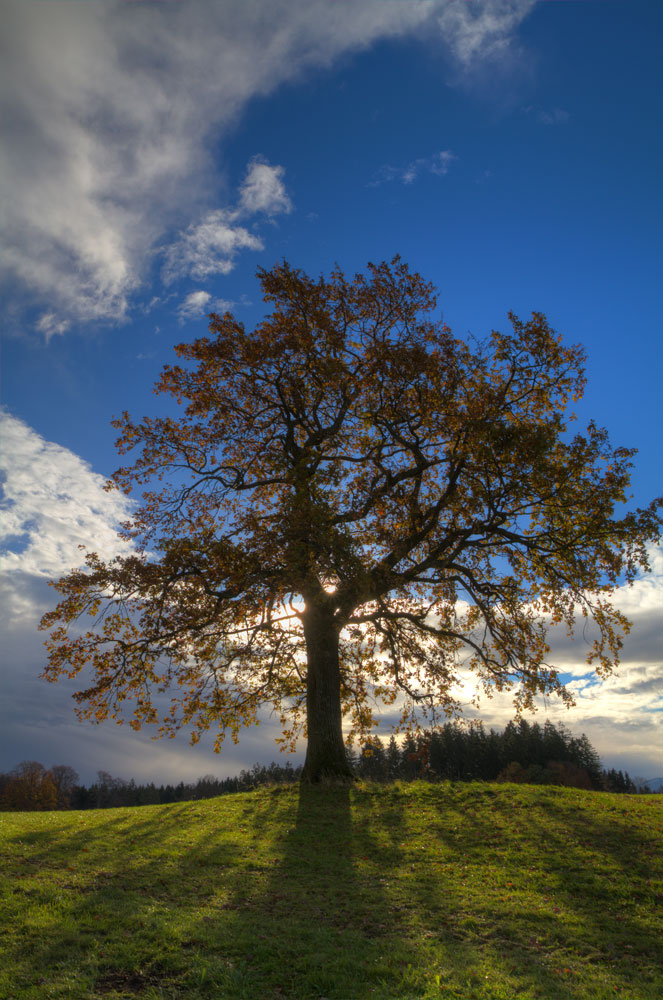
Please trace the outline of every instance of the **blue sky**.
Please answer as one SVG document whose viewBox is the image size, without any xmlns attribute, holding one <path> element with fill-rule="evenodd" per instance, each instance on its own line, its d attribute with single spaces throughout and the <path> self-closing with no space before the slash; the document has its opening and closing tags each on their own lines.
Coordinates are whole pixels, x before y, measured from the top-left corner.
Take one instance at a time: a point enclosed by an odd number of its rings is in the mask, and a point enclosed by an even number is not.
<svg viewBox="0 0 663 1000">
<path fill-rule="evenodd" d="M 440 311 L 457 335 L 479 335 L 504 325 L 507 311 L 542 311 L 569 342 L 583 342 L 588 353 L 588 388 L 578 414 L 608 427 L 613 443 L 639 447 L 633 478 L 634 505 L 662 493 L 660 414 L 663 131 L 661 125 L 663 7 L 653 0 L 280 0 L 263 2 L 2 2 L 5 133 L 2 163 L 4 217 L 2 438 L 5 626 L 2 770 L 27 757 L 73 765 L 89 780 L 97 768 L 148 779 L 231 772 L 276 754 L 268 724 L 219 759 L 181 739 L 164 745 L 120 729 L 76 724 L 68 689 L 35 680 L 43 660 L 35 623 L 50 600 L 45 582 L 76 563 L 79 542 L 112 554 L 122 504 L 99 489 L 117 464 L 110 418 L 124 408 L 137 415 L 155 412 L 152 383 L 176 343 L 204 333 L 206 311 L 229 307 L 250 327 L 263 315 L 255 270 L 283 258 L 311 272 L 328 271 L 335 262 L 350 273 L 398 253 L 438 287 Z M 635 623 L 620 676 L 597 688 L 585 675 L 582 650 L 560 642 L 557 652 L 578 692 L 578 707 L 569 713 L 547 705 L 548 716 L 588 734 L 607 762 L 650 777 L 661 774 L 663 558 L 655 551 L 652 572 L 622 598 Z M 508 704 L 491 701 L 480 712 L 489 725 L 509 718 Z"/>
</svg>

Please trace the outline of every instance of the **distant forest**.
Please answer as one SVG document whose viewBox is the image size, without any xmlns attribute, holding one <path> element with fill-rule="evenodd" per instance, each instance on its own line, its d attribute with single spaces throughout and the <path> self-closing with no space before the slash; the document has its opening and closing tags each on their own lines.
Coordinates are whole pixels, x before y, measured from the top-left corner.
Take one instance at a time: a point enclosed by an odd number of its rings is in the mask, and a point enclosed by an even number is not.
<svg viewBox="0 0 663 1000">
<path fill-rule="evenodd" d="M 586 736 L 575 737 L 562 725 L 530 723 L 522 719 L 507 725 L 503 732 L 485 730 L 481 723 L 462 725 L 455 721 L 422 733 L 406 735 L 400 745 L 393 735 L 387 743 L 375 736 L 357 751 L 348 748 L 348 755 L 357 777 L 386 783 L 395 780 L 460 781 L 488 781 L 560 785 L 590 790 L 623 793 L 650 792 L 646 785 L 637 786 L 626 772 L 604 769 L 598 754 Z M 302 767 L 283 764 L 255 765 L 237 776 L 221 779 L 208 774 L 194 783 L 142 784 L 117 778 L 104 771 L 98 771 L 96 782 L 89 786 L 82 785 L 75 769 L 68 765 L 57 765 L 48 769 L 36 761 L 24 761 L 8 773 L 0 775 L 0 811 L 104 808 L 169 803 L 202 799 L 254 789 L 262 785 L 298 781 Z"/>
</svg>

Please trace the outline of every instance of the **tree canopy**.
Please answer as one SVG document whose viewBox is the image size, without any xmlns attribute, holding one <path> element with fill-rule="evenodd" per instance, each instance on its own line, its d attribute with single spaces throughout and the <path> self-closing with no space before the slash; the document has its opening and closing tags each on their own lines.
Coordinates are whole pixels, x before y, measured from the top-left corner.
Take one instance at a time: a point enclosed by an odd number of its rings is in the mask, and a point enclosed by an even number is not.
<svg viewBox="0 0 663 1000">
<path fill-rule="evenodd" d="M 460 670 L 471 669 L 485 692 L 512 689 L 518 710 L 532 708 L 536 694 L 554 692 L 571 700 L 549 658 L 548 629 L 563 623 L 571 633 L 578 617 L 593 620 L 596 636 L 587 654 L 601 676 L 615 668 L 628 623 L 611 602 L 612 591 L 647 566 L 646 545 L 660 534 L 662 500 L 618 517 L 616 507 L 626 501 L 633 448 L 611 448 L 606 432 L 591 422 L 582 434 L 569 432 L 570 408 L 583 394 L 583 349 L 565 345 L 539 312 L 525 322 L 509 314 L 509 329 L 472 344 L 459 339 L 437 318 L 434 288 L 397 257 L 349 280 L 340 269 L 316 280 L 285 262 L 258 273 L 271 312 L 251 333 L 230 313 L 210 316 L 209 335 L 175 349 L 182 363 L 164 368 L 155 390 L 176 400 L 176 414 L 134 421 L 126 412 L 116 420 L 119 453 L 137 452 L 134 463 L 117 470 L 108 488 L 143 489 L 141 506 L 122 532 L 135 551 L 107 562 L 89 552 L 84 569 L 73 571 L 55 584 L 63 599 L 41 622 L 51 631 L 46 679 L 92 670 L 92 684 L 77 694 L 81 718 L 121 720 L 124 703 L 131 703 L 131 726 L 156 722 L 166 736 L 188 727 L 195 742 L 209 728 L 236 738 L 242 726 L 257 723 L 260 709 L 271 705 L 281 717 L 285 747 L 304 731 L 308 737 L 305 780 L 349 776 L 342 733 L 369 734 L 377 705 L 396 706 L 405 725 L 427 706 L 450 714 L 459 708 L 455 692 Z M 85 632 L 74 623 L 87 614 L 94 620 Z"/>
</svg>

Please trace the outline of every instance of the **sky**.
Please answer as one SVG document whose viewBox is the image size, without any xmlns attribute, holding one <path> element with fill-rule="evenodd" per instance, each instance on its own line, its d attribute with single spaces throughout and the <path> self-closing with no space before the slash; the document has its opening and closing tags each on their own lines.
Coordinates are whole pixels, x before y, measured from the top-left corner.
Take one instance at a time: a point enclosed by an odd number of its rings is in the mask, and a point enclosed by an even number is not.
<svg viewBox="0 0 663 1000">
<path fill-rule="evenodd" d="M 641 506 L 663 491 L 660 403 L 663 131 L 661 125 L 663 6 L 656 0 L 190 0 L 0 0 L 0 89 L 4 129 L 0 159 L 2 215 L 2 374 L 0 460 L 2 534 L 0 771 L 27 759 L 72 765 L 88 783 L 98 769 L 142 781 L 190 780 L 208 772 L 221 776 L 279 757 L 270 718 L 215 756 L 210 741 L 152 741 L 150 731 L 76 722 L 71 695 L 78 685 L 39 680 L 45 656 L 37 620 L 55 601 L 47 582 L 80 563 L 82 544 L 108 557 L 122 551 L 115 526 L 131 513 L 127 500 L 102 488 L 119 463 L 110 420 L 125 408 L 137 417 L 159 412 L 152 385 L 176 344 L 205 334 L 207 312 L 229 309 L 250 328 L 265 314 L 255 270 L 284 259 L 312 274 L 327 273 L 337 262 L 347 274 L 398 254 L 438 288 L 440 314 L 457 336 L 482 336 L 505 325 L 508 309 L 523 317 L 540 310 L 568 342 L 586 346 L 588 387 L 577 416 L 607 426 L 613 444 L 637 447 L 629 507 Z M 599 684 L 588 671 L 583 643 L 554 638 L 553 653 L 578 701 L 571 711 L 548 699 L 536 715 L 587 734 L 606 765 L 651 778 L 663 775 L 663 549 L 651 552 L 651 569 L 617 599 L 633 622 L 618 674 Z M 472 710 L 467 684 L 468 715 L 498 728 L 513 716 L 509 699 L 495 698 Z"/>
</svg>

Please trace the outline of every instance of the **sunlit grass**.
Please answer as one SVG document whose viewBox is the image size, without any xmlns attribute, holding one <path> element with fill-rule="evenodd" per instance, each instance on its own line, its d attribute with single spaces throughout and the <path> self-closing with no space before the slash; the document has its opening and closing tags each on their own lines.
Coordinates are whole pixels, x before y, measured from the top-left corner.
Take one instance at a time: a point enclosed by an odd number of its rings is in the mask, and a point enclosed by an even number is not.
<svg viewBox="0 0 663 1000">
<path fill-rule="evenodd" d="M 193 803 L 87 812 L 0 814 L 2 887 L 0 996 L 8 998 L 267 998 L 350 1000 L 369 998 L 446 998 L 494 1000 L 604 1000 L 609 997 L 649 1000 L 663 996 L 660 942 L 663 938 L 663 796 L 616 796 L 556 788 L 478 784 L 413 784 L 306 790 L 280 787 Z"/>
</svg>

